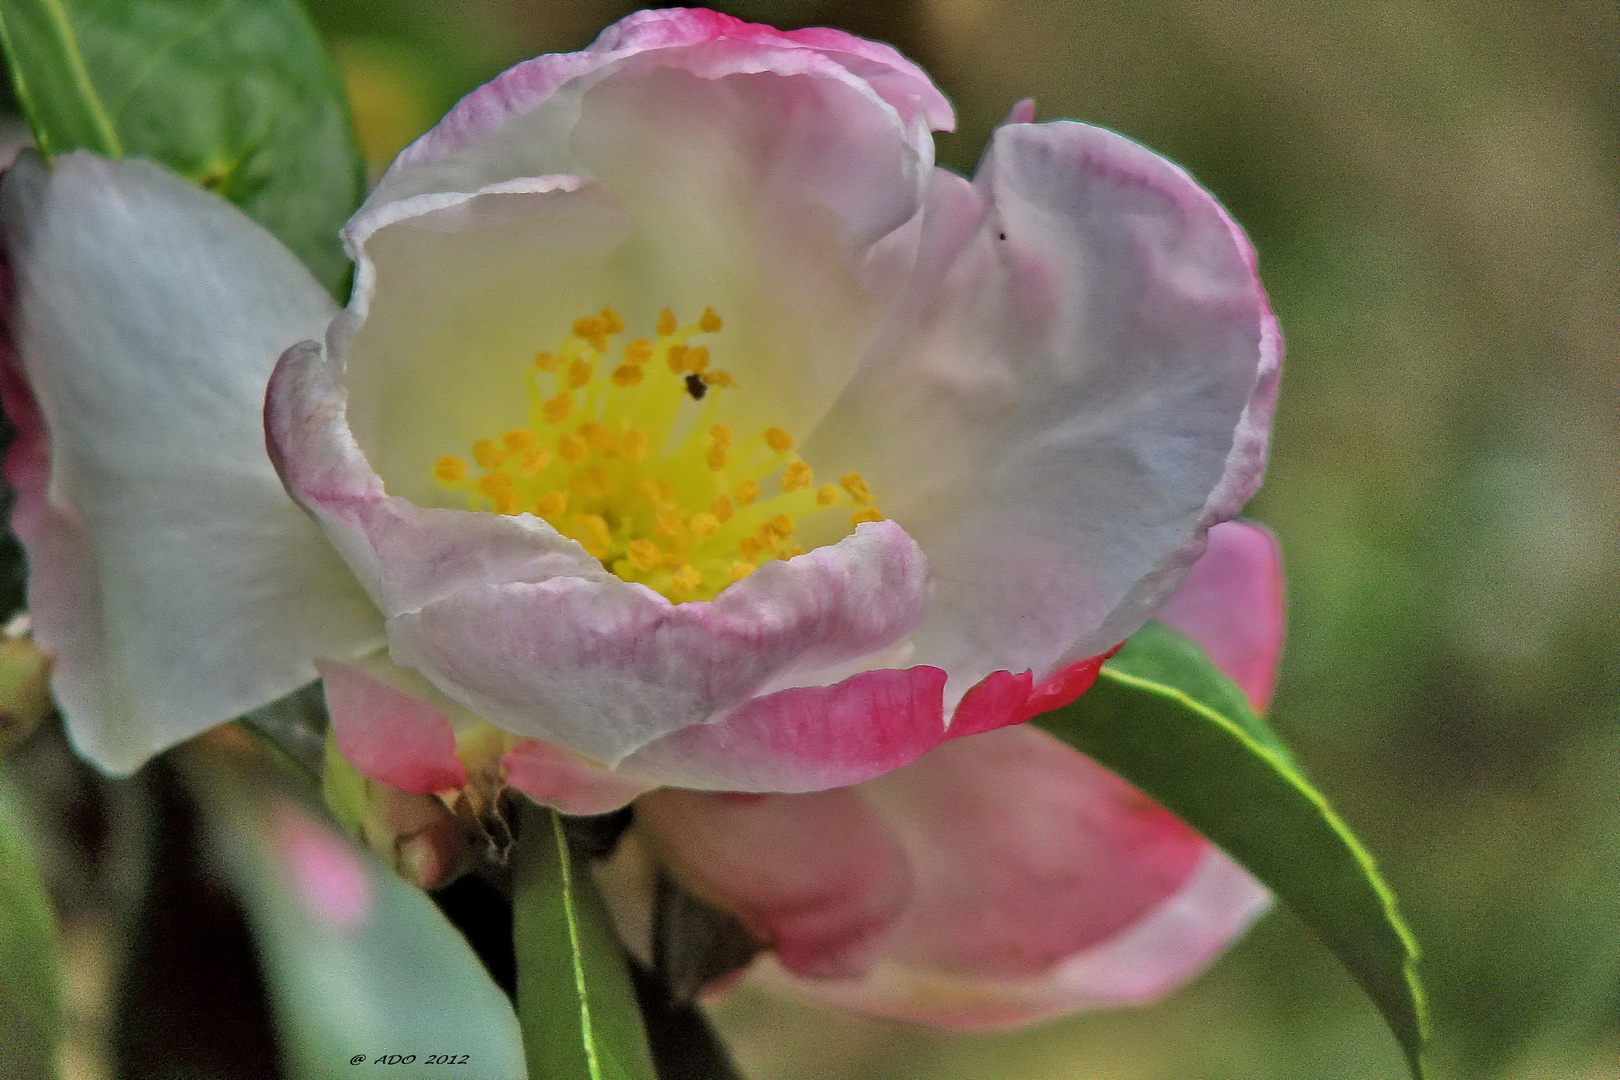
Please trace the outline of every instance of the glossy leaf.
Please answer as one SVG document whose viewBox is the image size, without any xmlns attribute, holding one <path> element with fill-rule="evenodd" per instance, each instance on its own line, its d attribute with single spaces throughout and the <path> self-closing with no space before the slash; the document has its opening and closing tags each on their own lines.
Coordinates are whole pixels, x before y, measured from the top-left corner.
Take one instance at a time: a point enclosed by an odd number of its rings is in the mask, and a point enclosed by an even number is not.
<svg viewBox="0 0 1620 1080">
<path fill-rule="evenodd" d="M 336 234 L 364 194 L 363 164 L 342 86 L 311 22 L 297 0 L 0 0 L 0 33 L 16 93 L 41 151 L 52 156 L 83 148 L 108 157 L 147 157 L 229 199 L 280 239 L 343 301 L 350 268 Z"/>
<path fill-rule="evenodd" d="M 625 954 L 583 859 L 569 849 L 559 814 L 549 809 L 531 806 L 525 810 L 514 858 L 514 930 L 517 958 L 518 1007 L 531 1080 L 657 1080 Z"/>
<path fill-rule="evenodd" d="M 60 1031 L 61 989 L 59 961 L 52 914 L 39 868 L 15 813 L 15 801 L 9 788 L 0 787 L 0 1075 L 13 1080 L 40 1080 L 56 1076 L 55 1055 Z"/>
<path fill-rule="evenodd" d="M 1034 723 L 1138 786 L 1232 856 L 1298 914 L 1329 947 L 1376 1004 L 1404 1049 L 1414 1076 L 1423 1077 L 1428 1023 L 1423 990 L 1416 969 L 1418 946 L 1399 913 L 1394 895 L 1371 857 L 1319 791 L 1302 775 L 1276 736 L 1193 642 L 1157 623 L 1150 623 L 1103 667 L 1096 685 L 1073 704 L 1037 718 Z"/>
<path fill-rule="evenodd" d="M 426 894 L 411 886 L 291 796 L 264 792 L 262 783 L 219 767 L 196 767 L 188 770 L 209 828 L 209 842 L 217 864 L 242 900 L 264 968 L 290 1078 L 300 1080 L 360 1074 L 351 1064 L 380 1065 L 389 1077 L 487 1076 L 495 1080 L 525 1080 L 521 1036 L 513 1007 L 463 937 Z M 450 1056 L 450 1064 L 434 1063 L 434 1056 Z M 415 1060 L 377 1061 L 394 1055 Z"/>
</svg>

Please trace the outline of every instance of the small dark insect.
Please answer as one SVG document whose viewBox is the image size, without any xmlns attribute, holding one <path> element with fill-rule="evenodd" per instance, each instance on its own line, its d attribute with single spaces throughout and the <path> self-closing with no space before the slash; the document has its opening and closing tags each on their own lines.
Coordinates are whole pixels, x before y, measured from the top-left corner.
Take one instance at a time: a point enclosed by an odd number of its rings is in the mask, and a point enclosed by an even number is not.
<svg viewBox="0 0 1620 1080">
<path fill-rule="evenodd" d="M 694 400 L 702 400 L 708 388 L 700 376 L 695 373 L 690 373 L 685 376 L 685 386 L 686 390 Z"/>
<path fill-rule="evenodd" d="M 1005 231 L 998 234 L 998 240 L 1006 240 L 1007 238 Z"/>
</svg>

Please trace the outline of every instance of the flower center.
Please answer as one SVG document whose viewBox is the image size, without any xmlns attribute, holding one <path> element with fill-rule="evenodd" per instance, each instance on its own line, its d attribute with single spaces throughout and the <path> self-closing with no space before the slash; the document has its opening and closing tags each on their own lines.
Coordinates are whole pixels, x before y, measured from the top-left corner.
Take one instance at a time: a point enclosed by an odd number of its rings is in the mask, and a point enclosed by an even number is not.
<svg viewBox="0 0 1620 1080">
<path fill-rule="evenodd" d="M 684 326 L 667 307 L 660 315 L 654 337 L 630 340 L 612 357 L 625 324 L 616 311 L 605 307 L 598 315 L 578 319 L 555 351 L 541 351 L 526 373 L 529 425 L 474 444 L 470 463 L 458 456 L 441 457 L 433 475 L 440 488 L 466 495 L 469 510 L 540 516 L 625 580 L 643 583 L 675 602 L 711 598 L 767 561 L 790 558 L 804 551 L 793 539 L 800 520 L 815 514 L 854 508 L 849 526 L 883 519 L 858 472 L 819 486 L 786 430 L 773 426 L 739 435 L 723 418 L 723 404 L 738 385 L 729 372 L 713 365 L 708 347 L 692 340 L 719 333 L 723 320 L 711 309 Z"/>
</svg>

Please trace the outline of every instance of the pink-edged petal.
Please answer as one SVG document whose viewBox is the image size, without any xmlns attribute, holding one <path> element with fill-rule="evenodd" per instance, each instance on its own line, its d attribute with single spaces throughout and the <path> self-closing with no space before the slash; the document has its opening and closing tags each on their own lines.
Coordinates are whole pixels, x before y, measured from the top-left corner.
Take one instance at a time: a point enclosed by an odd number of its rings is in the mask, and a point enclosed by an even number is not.
<svg viewBox="0 0 1620 1080">
<path fill-rule="evenodd" d="M 935 601 L 914 639 L 916 660 L 951 672 L 950 700 L 996 669 L 1050 672 L 1071 659 L 1096 654 L 1132 633 L 1169 593 L 1201 551 L 1208 527 L 1233 515 L 1256 487 L 1263 469 L 1282 346 L 1245 238 L 1213 198 L 1176 166 L 1119 135 L 1083 125 L 1013 123 L 999 129 L 972 185 L 944 176 L 931 189 L 908 311 L 805 446 L 804 457 L 822 471 L 862 470 L 889 515 L 920 541 L 936 573 Z"/>
<path fill-rule="evenodd" d="M 802 976 L 847 977 L 862 973 L 911 896 L 911 878 L 903 852 L 883 821 L 856 792 L 845 789 L 802 795 L 737 796 L 666 789 L 646 796 L 637 805 L 637 828 L 652 842 L 662 862 L 689 889 L 737 915 L 753 933 L 772 947 L 780 964 Z"/>
<path fill-rule="evenodd" d="M 1194 973 L 1249 922 L 1265 903 L 1265 892 L 1188 827 L 1111 773 L 1037 730 L 1015 727 L 949 743 L 915 763 L 856 789 L 874 807 L 905 850 L 914 884 L 910 903 L 883 940 L 870 970 L 857 979 L 792 979 L 797 990 L 857 1011 L 939 1025 L 966 1027 L 1023 1024 L 1063 1012 L 1146 1000 Z"/>
<path fill-rule="evenodd" d="M 386 616 L 394 659 L 418 670 L 450 697 L 508 732 L 548 740 L 610 766 L 659 736 L 722 714 L 769 686 L 815 681 L 818 672 L 865 657 L 903 639 L 920 618 L 929 594 L 927 563 L 909 537 L 892 522 L 866 523 L 839 543 L 766 565 L 710 602 L 672 603 L 643 586 L 622 581 L 539 518 L 420 508 L 385 493 L 344 423 L 345 395 L 333 366 L 313 346 L 288 351 L 272 379 L 266 405 L 266 428 L 273 458 L 293 496 L 316 516 Z"/>
<path fill-rule="evenodd" d="M 403 792 L 425 794 L 462 788 L 468 781 L 466 769 L 457 753 L 455 733 L 448 715 L 428 702 L 350 664 L 322 661 L 317 663 L 339 751 L 363 776 Z"/>
<path fill-rule="evenodd" d="M 810 28 L 786 32 L 701 8 L 638 11 L 604 30 L 588 49 L 570 54 L 549 54 L 521 63 L 462 100 L 442 121 L 403 153 L 379 186 L 378 198 L 392 199 L 431 190 L 467 190 L 520 175 L 579 171 L 548 159 L 565 152 L 562 143 L 580 92 L 624 62 L 651 53 L 658 62 L 690 68 L 711 79 L 733 73 L 808 72 L 861 85 L 895 111 L 900 123 L 922 143 L 929 130 L 952 130 L 955 121 L 952 107 L 924 72 L 891 47 L 831 29 Z M 491 162 L 478 171 L 472 187 L 444 181 L 457 176 L 458 157 L 497 140 L 512 124 L 538 115 L 550 122 L 537 126 L 546 138 L 513 139 L 505 170 Z"/>
<path fill-rule="evenodd" d="M 561 747 L 541 740 L 525 739 L 518 742 L 500 759 L 506 783 L 537 801 L 570 815 L 599 815 L 619 810 L 644 793 L 656 787 L 656 783 L 611 771 L 587 761 Z"/>
<path fill-rule="evenodd" d="M 1246 521 L 1230 521 L 1211 528 L 1203 555 L 1155 617 L 1199 643 L 1214 663 L 1245 692 L 1255 710 L 1263 712 L 1269 703 L 1280 662 L 1285 630 L 1284 583 L 1280 548 L 1274 535 L 1262 526 Z"/>
<path fill-rule="evenodd" d="M 6 328 L 44 430 L 24 416 L 25 443 L 11 467 L 24 490 L 19 523 L 34 570 L 29 599 L 43 644 L 59 658 L 54 683 L 72 737 L 88 758 L 111 772 L 127 772 L 170 745 L 267 702 L 314 678 L 314 657 L 356 655 L 381 643 L 378 617 L 314 524 L 287 498 L 265 453 L 261 417 L 264 388 L 276 356 L 292 342 L 323 331 L 334 309 L 323 289 L 278 241 L 223 200 L 145 161 L 111 162 L 83 153 L 58 156 L 48 165 L 28 151 L 6 173 L 0 192 L 0 217 L 17 296 Z M 48 452 L 49 478 L 41 486 L 41 461 Z M 7 403 L 28 414 L 20 392 Z"/>
</svg>

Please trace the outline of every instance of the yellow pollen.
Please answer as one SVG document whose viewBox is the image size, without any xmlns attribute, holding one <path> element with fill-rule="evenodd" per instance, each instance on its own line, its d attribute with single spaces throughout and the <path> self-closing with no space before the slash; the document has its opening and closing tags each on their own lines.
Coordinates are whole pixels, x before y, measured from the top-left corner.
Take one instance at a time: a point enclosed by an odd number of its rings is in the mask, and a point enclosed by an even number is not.
<svg viewBox="0 0 1620 1080">
<path fill-rule="evenodd" d="M 498 469 L 505 461 L 507 454 L 492 440 L 485 439 L 474 444 L 473 451 L 474 461 L 482 468 L 489 470 Z"/>
<path fill-rule="evenodd" d="M 736 423 L 746 392 L 727 369 L 724 338 L 692 340 L 696 334 L 718 334 L 725 323 L 711 307 L 685 325 L 666 307 L 657 318 L 656 334 L 625 340 L 626 321 L 610 306 L 570 323 L 558 342 L 533 354 L 533 368 L 520 369 L 527 408 L 495 437 L 473 442 L 469 455 L 440 457 L 431 464 L 433 480 L 470 510 L 538 515 L 619 577 L 646 585 L 674 602 L 710 599 L 769 560 L 794 558 L 805 550 L 795 537 L 798 527 L 834 505 L 856 512 L 854 522 L 882 519 L 869 489 L 857 472 L 818 487 L 812 467 L 795 454 L 795 438 L 783 427 Z"/>
<path fill-rule="evenodd" d="M 852 472 L 844 475 L 840 480 L 841 485 L 856 503 L 860 505 L 868 505 L 872 500 L 872 494 L 869 487 L 858 472 Z"/>
<path fill-rule="evenodd" d="M 810 488 L 813 483 L 813 473 L 810 467 L 801 460 L 795 460 L 785 467 L 780 482 L 783 492 L 790 492 Z"/>
<path fill-rule="evenodd" d="M 856 512 L 850 519 L 852 525 L 858 525 L 867 522 L 883 521 L 883 515 L 876 507 L 868 506 Z"/>
<path fill-rule="evenodd" d="M 545 401 L 541 407 L 541 413 L 544 420 L 549 423 L 554 424 L 559 423 L 567 417 L 573 405 L 573 396 L 571 391 L 563 390 L 554 397 Z"/>
</svg>

